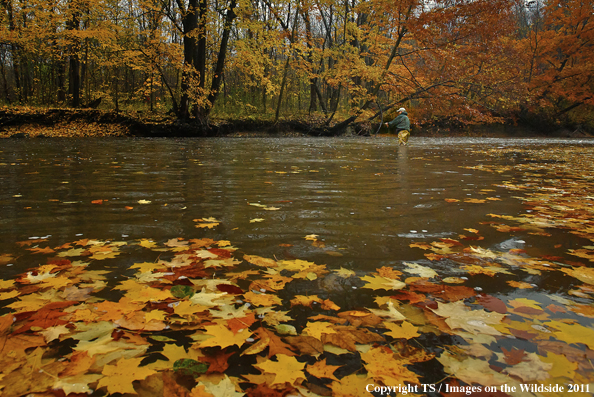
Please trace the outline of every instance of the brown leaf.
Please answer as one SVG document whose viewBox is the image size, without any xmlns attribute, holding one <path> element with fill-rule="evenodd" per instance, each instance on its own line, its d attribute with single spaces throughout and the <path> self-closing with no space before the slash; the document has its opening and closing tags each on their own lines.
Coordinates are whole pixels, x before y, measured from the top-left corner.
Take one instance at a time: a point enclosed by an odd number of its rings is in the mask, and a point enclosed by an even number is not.
<svg viewBox="0 0 594 397">
<path fill-rule="evenodd" d="M 392 296 L 393 299 L 400 300 L 408 300 L 412 304 L 425 301 L 427 299 L 425 295 L 409 291 L 399 291 L 397 294 Z"/>
<path fill-rule="evenodd" d="M 209 365 L 207 373 L 222 373 L 228 369 L 229 365 L 228 358 L 235 354 L 235 352 L 224 353 L 222 350 L 218 354 L 210 356 L 204 356 L 200 357 L 200 361 L 210 364 Z"/>
<path fill-rule="evenodd" d="M 289 336 L 284 338 L 288 343 L 299 351 L 303 355 L 311 355 L 316 356 L 324 352 L 324 347 L 322 342 L 318 339 L 311 336 L 304 335 L 300 336 Z"/>
<path fill-rule="evenodd" d="M 228 284 L 218 284 L 216 287 L 219 291 L 228 293 L 229 294 L 236 294 L 234 295 L 242 294 L 245 292 L 240 288 L 236 286 Z"/>
<path fill-rule="evenodd" d="M 527 340 L 530 340 L 534 338 L 539 336 L 538 333 L 533 333 L 526 331 L 522 330 L 518 330 L 511 328 L 509 330 L 515 337 Z"/>
<path fill-rule="evenodd" d="M 350 324 L 356 327 L 361 326 L 368 327 L 372 327 L 383 322 L 383 319 L 378 316 L 374 314 L 369 312 L 355 311 L 349 311 L 336 314 L 341 318 L 348 320 Z"/>
<path fill-rule="evenodd" d="M 32 314 L 27 319 L 27 323 L 13 331 L 12 335 L 16 335 L 27 331 L 32 327 L 37 327 L 46 328 L 69 323 L 59 317 L 69 314 L 58 309 L 61 309 L 79 303 L 74 301 L 65 301 L 63 302 L 57 302 L 49 303 L 39 310 L 35 312 L 31 312 Z"/>
<path fill-rule="evenodd" d="M 523 349 L 511 348 L 513 349 L 509 351 L 502 347 L 501 349 L 504 354 L 504 359 L 507 364 L 512 366 L 517 364 L 523 361 L 523 360 L 526 356 L 525 350 Z"/>
<path fill-rule="evenodd" d="M 369 344 L 375 342 L 380 342 L 384 340 L 380 335 L 371 332 L 366 329 L 357 328 L 349 326 L 335 326 L 336 333 L 328 334 L 322 334 L 322 342 L 327 343 L 355 352 L 356 348 L 355 344 Z"/>
<path fill-rule="evenodd" d="M 481 294 L 476 297 L 476 301 L 482 306 L 486 309 L 492 311 L 502 314 L 507 313 L 507 307 L 503 301 L 498 298 L 494 297 L 495 296 Z"/>
</svg>

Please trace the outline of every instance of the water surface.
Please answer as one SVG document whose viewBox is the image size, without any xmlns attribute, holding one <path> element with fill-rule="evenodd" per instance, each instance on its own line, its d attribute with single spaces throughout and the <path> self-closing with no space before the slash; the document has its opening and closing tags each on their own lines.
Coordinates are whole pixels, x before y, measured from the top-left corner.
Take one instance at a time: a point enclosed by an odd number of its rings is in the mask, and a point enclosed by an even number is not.
<svg viewBox="0 0 594 397">
<path fill-rule="evenodd" d="M 339 139 L 290 138 L 286 139 L 110 139 L 5 140 L 0 155 L 1 251 L 8 251 L 14 242 L 50 235 L 52 243 L 59 245 L 80 237 L 118 240 L 210 237 L 229 240 L 246 252 L 264 256 L 287 256 L 368 270 L 418 258 L 418 252 L 409 248 L 411 242 L 453 238 L 484 221 L 488 213 L 515 215 L 523 211 L 522 203 L 510 197 L 515 193 L 495 185 L 518 176 L 512 172 L 492 173 L 467 168 L 479 165 L 505 166 L 519 161 L 507 155 L 495 159 L 476 154 L 477 150 L 512 147 L 545 149 L 562 145 L 590 145 L 589 141 L 563 140 L 438 139 L 416 138 L 409 147 L 401 147 L 391 138 Z M 214 217 L 221 223 L 214 229 L 197 229 L 194 219 Z M 502 243 L 502 233 L 491 233 L 483 244 L 488 246 Z M 463 202 L 469 199 L 483 199 L 492 198 L 488 206 Z M 314 246 L 304 238 L 313 233 L 325 247 Z M 527 245 L 538 245 L 538 239 L 528 239 Z M 457 199 L 462 201 L 454 206 L 445 199 Z M 292 245 L 289 250 L 278 245 Z"/>
</svg>

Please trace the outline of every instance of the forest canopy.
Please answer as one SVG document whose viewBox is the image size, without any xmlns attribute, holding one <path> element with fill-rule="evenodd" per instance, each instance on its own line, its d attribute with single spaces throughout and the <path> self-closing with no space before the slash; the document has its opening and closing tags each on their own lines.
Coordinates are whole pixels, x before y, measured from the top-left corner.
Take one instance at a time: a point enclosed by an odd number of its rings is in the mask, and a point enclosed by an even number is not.
<svg viewBox="0 0 594 397">
<path fill-rule="evenodd" d="M 376 122 L 393 114 L 394 109 L 405 105 L 417 123 L 448 122 L 466 124 L 512 121 L 592 127 L 594 123 L 594 17 L 591 0 L 118 0 L 0 0 L 0 101 L 6 105 L 61 107 L 98 107 L 117 111 L 131 109 L 158 112 L 170 112 L 180 119 L 207 123 L 212 117 L 231 118 L 248 117 L 274 119 L 316 114 L 325 125 L 339 127 L 355 122 Z"/>
</svg>

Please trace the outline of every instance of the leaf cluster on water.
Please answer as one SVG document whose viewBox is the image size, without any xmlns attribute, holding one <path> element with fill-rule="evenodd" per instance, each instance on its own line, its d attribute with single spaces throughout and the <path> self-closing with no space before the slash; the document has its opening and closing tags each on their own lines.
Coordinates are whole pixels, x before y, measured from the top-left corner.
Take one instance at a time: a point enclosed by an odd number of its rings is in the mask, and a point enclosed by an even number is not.
<svg viewBox="0 0 594 397">
<path fill-rule="evenodd" d="M 419 260 L 380 267 L 369 275 L 299 259 L 277 259 L 239 252 L 229 241 L 200 238 L 190 239 L 114 241 L 81 239 L 54 247 L 47 238 L 18 242 L 14 252 L 0 254 L 0 266 L 34 260 L 43 263 L 10 279 L 0 280 L 0 297 L 5 313 L 0 319 L 0 336 L 2 345 L 0 386 L 3 396 L 37 396 L 90 394 L 99 396 L 113 394 L 200 396 L 319 395 L 347 396 L 362 394 L 369 384 L 398 386 L 445 382 L 451 385 L 589 384 L 593 382 L 594 337 L 592 299 L 594 292 L 594 271 L 585 264 L 558 257 L 530 255 L 527 249 L 498 249 L 481 247 L 481 230 L 493 228 L 499 233 L 521 233 L 549 239 L 555 229 L 562 229 L 583 239 L 594 239 L 590 180 L 562 178 L 543 184 L 540 165 L 531 164 L 522 181 L 510 180 L 500 187 L 517 190 L 531 212 L 517 216 L 490 214 L 495 221 L 466 227 L 458 239 L 447 238 L 410 244 L 421 254 Z M 314 294 L 300 293 L 321 280 L 338 280 L 373 295 L 373 306 L 340 307 L 340 291 Z M 550 292 L 527 279 L 571 278 L 572 287 L 565 294 Z M 493 278 L 504 278 L 511 291 L 535 291 L 532 295 L 482 293 L 481 288 Z M 566 255 L 594 262 L 594 246 L 567 249 Z M 220 223 L 215 218 L 200 218 L 195 225 L 206 233 Z M 153 261 L 132 263 L 130 259 L 138 250 L 152 257 Z M 304 240 L 320 245 L 319 235 L 307 235 Z M 465 204 L 484 205 L 490 200 L 479 200 Z M 559 175 L 569 171 L 565 166 L 557 165 Z M 448 199 L 451 205 L 460 205 L 464 200 Z M 128 268 L 122 281 L 119 266 Z M 497 173 L 501 168 L 493 167 L 483 170 Z M 553 150 L 546 156 L 563 156 Z M 101 267 L 102 262 L 119 265 Z"/>
</svg>

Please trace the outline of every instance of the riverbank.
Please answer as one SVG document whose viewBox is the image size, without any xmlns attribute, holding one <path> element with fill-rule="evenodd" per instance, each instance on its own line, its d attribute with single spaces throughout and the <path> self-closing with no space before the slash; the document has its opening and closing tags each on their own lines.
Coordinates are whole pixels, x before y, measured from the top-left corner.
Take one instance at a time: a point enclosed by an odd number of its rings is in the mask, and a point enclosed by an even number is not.
<svg viewBox="0 0 594 397">
<path fill-rule="evenodd" d="M 343 130 L 333 131 L 323 125 L 322 119 L 308 116 L 292 120 L 282 120 L 276 123 L 271 121 L 250 119 L 226 120 L 213 119 L 208 125 L 192 122 L 187 123 L 181 122 L 171 115 L 156 114 L 112 112 L 93 109 L 46 109 L 24 108 L 1 108 L 0 113 L 0 138 L 109 137 L 289 137 L 312 136 L 359 136 L 392 135 L 384 128 L 377 132 L 377 124 L 362 123 L 352 125 Z M 593 137 L 588 132 L 578 128 L 556 127 L 544 132 L 524 126 L 497 124 L 487 125 L 457 126 L 413 125 L 412 136 L 435 137 L 453 136 L 458 137 Z"/>
</svg>

